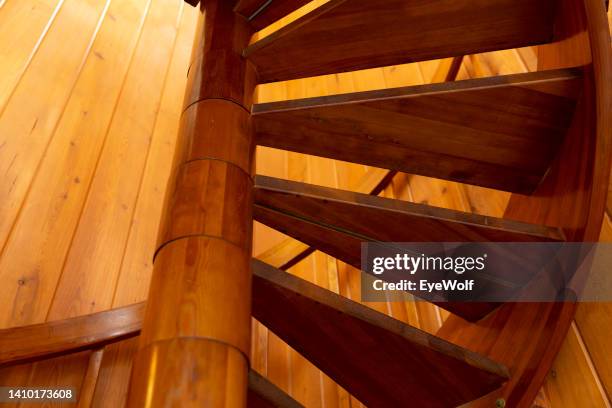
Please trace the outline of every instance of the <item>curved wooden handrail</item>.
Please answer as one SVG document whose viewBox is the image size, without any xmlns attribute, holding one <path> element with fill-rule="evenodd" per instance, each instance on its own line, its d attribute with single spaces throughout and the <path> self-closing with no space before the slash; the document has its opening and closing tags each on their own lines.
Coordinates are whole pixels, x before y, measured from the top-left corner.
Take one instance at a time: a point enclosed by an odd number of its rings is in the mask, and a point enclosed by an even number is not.
<svg viewBox="0 0 612 408">
<path fill-rule="evenodd" d="M 68 319 L 0 330 L 0 366 L 15 364 L 69 354 L 88 349 L 93 349 L 139 335 L 145 308 L 145 302 L 140 302 L 132 305 Z"/>
<path fill-rule="evenodd" d="M 132 305 L 68 319 L 0 330 L 0 367 L 29 362 L 70 354 L 85 350 L 92 350 L 139 335 L 142 325 L 146 302 L 141 302 Z M 249 406 L 263 407 L 303 408 L 303 406 L 281 390 L 264 377 L 250 369 L 248 381 L 249 391 L 248 395 Z"/>
</svg>

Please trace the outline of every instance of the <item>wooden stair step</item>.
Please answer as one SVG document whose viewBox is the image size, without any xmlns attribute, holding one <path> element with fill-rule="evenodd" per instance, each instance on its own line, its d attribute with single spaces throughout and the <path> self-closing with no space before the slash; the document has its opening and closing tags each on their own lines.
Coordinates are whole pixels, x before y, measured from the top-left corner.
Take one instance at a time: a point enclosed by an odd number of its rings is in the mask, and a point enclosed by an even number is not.
<svg viewBox="0 0 612 408">
<path fill-rule="evenodd" d="M 519 193 L 529 194 L 538 186 L 554 159 L 570 124 L 582 84 L 580 68 L 555 70 L 345 94 L 260 104 L 252 106 L 257 143 L 266 146 L 460 182 Z"/>
<path fill-rule="evenodd" d="M 369 406 L 403 406 L 409 401 L 417 406 L 440 407 L 454 406 L 474 399 L 498 388 L 508 377 L 507 369 L 487 358 L 433 336 L 343 297 L 253 259 L 253 315 L 347 390 Z M 0 330 L 0 366 L 35 361 L 88 349 L 92 350 L 139 335 L 145 306 L 140 303 L 129 306 L 65 320 Z M 302 406 L 261 376 L 251 371 L 249 378 L 249 407 L 275 407 L 297 408 Z"/>
<path fill-rule="evenodd" d="M 269 35 L 250 44 L 244 53 L 257 67 L 261 82 L 270 82 L 426 60 L 546 43 L 553 40 L 553 23 L 557 2 L 553 0 L 493 0 L 477 2 L 449 0 L 434 1 L 374 0 L 331 0 Z"/>
<path fill-rule="evenodd" d="M 283 218 L 291 219 L 300 224 L 312 224 L 313 228 L 327 232 L 320 239 L 328 241 L 334 236 L 352 237 L 373 242 L 547 242 L 564 241 L 564 236 L 560 229 L 476 214 L 354 192 L 258 175 L 255 179 L 254 198 L 256 219 L 275 228 L 288 226 L 287 233 L 299 240 L 311 240 L 307 230 L 302 230 L 297 226 L 293 226 Z M 360 256 L 347 256 L 351 264 L 358 266 L 360 262 Z M 276 212 L 277 217 L 266 217 L 267 212 Z M 346 244 L 343 238 L 339 243 Z"/>
<path fill-rule="evenodd" d="M 509 377 L 506 368 L 484 357 L 454 345 L 378 312 L 259 261 L 253 261 L 253 316 L 279 336 L 367 406 L 405 406 L 409 401 L 412 406 L 443 407 L 455 406 L 471 401 L 496 389 Z"/>
<path fill-rule="evenodd" d="M 233 10 L 248 19 L 252 27 L 258 30 L 262 29 L 276 21 L 310 2 L 312 0 L 275 0 L 271 1 L 267 0 L 239 0 Z"/>
<path fill-rule="evenodd" d="M 254 200 L 254 219 L 356 267 L 361 269 L 361 242 L 545 242 L 564 241 L 564 236 L 560 229 L 468 213 L 425 205 L 318 186 L 257 175 L 255 179 Z M 464 302 L 441 302 L 436 304 L 470 321 L 479 320 L 497 307 L 498 303 Z"/>
</svg>

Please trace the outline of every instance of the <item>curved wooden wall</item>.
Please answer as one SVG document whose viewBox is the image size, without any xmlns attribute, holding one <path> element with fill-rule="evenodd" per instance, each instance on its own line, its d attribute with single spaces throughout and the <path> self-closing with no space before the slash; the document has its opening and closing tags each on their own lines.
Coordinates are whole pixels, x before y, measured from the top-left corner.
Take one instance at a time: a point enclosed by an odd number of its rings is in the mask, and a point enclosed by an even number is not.
<svg viewBox="0 0 612 408">
<path fill-rule="evenodd" d="M 11 327 L 81 315 L 142 301 L 147 293 L 153 252 L 164 192 L 172 158 L 196 19 L 196 11 L 177 0 L 7 0 L 0 4 L 0 226 L 0 327 Z M 612 304 L 582 304 L 537 402 L 542 407 L 606 407 L 612 397 L 612 371 L 607 334 L 612 331 Z M 258 323 L 254 323 L 252 366 L 308 407 L 357 407 L 361 404 Z M 266 101 L 422 83 L 432 79 L 438 63 L 430 62 L 261 86 L 257 97 Z M 399 174 L 382 195 L 456 209 L 499 216 L 503 215 L 509 195 L 443 181 Z M 362 166 L 269 149 L 259 149 L 257 173 L 354 190 L 372 170 Z M 0 370 L 0 385 L 29 384 L 88 386 L 86 374 L 90 360 L 89 351 L 71 356 Z M 292 268 L 290 272 L 347 296 L 358 298 L 357 271 L 318 252 Z M 458 79 L 537 69 L 537 59 L 532 49 L 521 49 L 466 57 Z M 95 388 L 98 404 L 124 400 L 134 343 L 125 342 L 112 347 Z M 431 305 L 407 301 L 403 303 L 377 303 L 370 306 L 434 333 L 447 315 Z M 254 255 L 264 254 L 274 245 L 285 242 L 285 237 L 256 224 Z M 611 196 L 600 239 L 612 241 Z"/>
</svg>

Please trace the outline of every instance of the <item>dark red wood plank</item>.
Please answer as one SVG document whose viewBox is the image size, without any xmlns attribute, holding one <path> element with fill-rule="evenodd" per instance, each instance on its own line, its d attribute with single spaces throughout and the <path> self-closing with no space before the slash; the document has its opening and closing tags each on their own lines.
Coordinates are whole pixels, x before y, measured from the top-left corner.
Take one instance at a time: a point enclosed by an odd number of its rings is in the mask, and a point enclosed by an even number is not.
<svg viewBox="0 0 612 408">
<path fill-rule="evenodd" d="M 336 294 L 258 261 L 253 262 L 253 285 L 254 291 L 253 314 L 256 318 L 366 405 L 374 407 L 425 406 L 432 408 L 458 406 L 496 389 L 506 380 L 508 373 L 505 368 L 466 349 L 459 348 L 438 338 Z"/>
<path fill-rule="evenodd" d="M 361 242 L 520 242 L 563 241 L 563 233 L 558 229 L 462 212 L 373 196 L 266 177 L 256 176 L 254 218 L 258 221 L 352 265 L 357 268 L 361 267 Z M 437 302 L 439 306 L 470 321 L 477 321 L 498 307 L 498 303 L 464 302 Z"/>
<path fill-rule="evenodd" d="M 253 105 L 257 144 L 417 174 L 525 194 L 531 193 L 539 184 L 557 153 L 569 126 L 582 84 L 580 70 L 555 70 L 547 71 L 336 95 Z"/>
<path fill-rule="evenodd" d="M 549 42 L 553 37 L 553 24 L 556 2 L 552 0 L 492 0 L 488 1 L 448 0 L 437 1 L 423 0 L 332 0 L 268 36 L 252 44 L 245 50 L 245 54 L 258 68 L 261 82 L 269 82 L 425 60 L 477 53 Z M 274 7 L 275 0 L 269 7 Z"/>
</svg>

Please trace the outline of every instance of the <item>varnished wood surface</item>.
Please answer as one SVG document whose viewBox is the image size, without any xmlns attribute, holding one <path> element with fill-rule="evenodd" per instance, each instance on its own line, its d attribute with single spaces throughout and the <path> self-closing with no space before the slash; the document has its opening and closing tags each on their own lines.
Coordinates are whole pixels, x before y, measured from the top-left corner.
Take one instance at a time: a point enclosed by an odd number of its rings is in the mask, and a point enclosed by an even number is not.
<svg viewBox="0 0 612 408">
<path fill-rule="evenodd" d="M 244 406 L 246 401 L 251 333 L 251 288 L 250 265 L 252 233 L 251 198 L 252 181 L 251 172 L 254 152 L 248 109 L 253 92 L 255 72 L 241 56 L 239 51 L 246 45 L 251 29 L 245 19 L 233 12 L 233 3 L 223 0 L 202 0 L 193 51 L 194 60 L 189 69 L 184 107 L 184 121 L 179 131 L 175 159 L 165 202 L 149 295 L 153 301 L 147 304 L 138 353 L 133 364 L 127 407 L 198 406 Z"/>
<path fill-rule="evenodd" d="M 201 14 L 196 31 L 191 60 L 187 73 L 187 82 L 185 96 L 184 108 L 202 100 L 219 98 L 234 102 L 245 107 L 250 106 L 254 88 L 257 82 L 256 73 L 250 63 L 244 61 L 241 57 L 242 49 L 248 42 L 252 29 L 244 17 L 231 11 L 231 14 L 225 12 L 225 6 L 232 6 L 233 1 L 221 3 L 224 9 L 218 8 L 208 1 L 201 0 L 200 6 Z"/>
<path fill-rule="evenodd" d="M 140 335 L 145 306 L 145 302 L 94 314 L 59 321 L 8 329 L 0 330 L 0 367 L 19 364 L 26 362 L 44 360 L 58 356 L 74 354 L 82 350 L 94 350 L 89 356 L 89 365 L 79 395 L 79 406 L 88 407 L 93 403 L 94 393 L 104 355 L 104 347 L 116 343 L 123 343 L 126 339 Z M 266 378 L 250 370 L 248 379 L 249 385 L 247 406 L 255 408 L 272 407 L 297 408 L 302 406 L 271 383 Z M 133 358 L 135 349 L 132 349 L 129 359 Z M 107 396 L 97 396 L 105 400 Z"/>
<path fill-rule="evenodd" d="M 89 17 L 90 4 L 82 1 L 32 0 L 5 0 L 0 13 L 0 106 L 8 102 L 2 118 L 12 126 L 2 134 L 26 147 L 15 160 L 7 153 L 0 162 L 16 165 L 23 176 L 11 191 L 12 177 L 3 179 L 2 203 L 21 212 L 2 212 L 3 238 L 9 239 L 2 253 L 0 275 L 3 283 L 0 309 L 3 328 L 91 313 L 140 301 L 146 297 L 159 214 L 174 143 L 193 34 L 192 18 L 196 8 L 178 7 L 182 1 L 164 0 L 146 1 L 136 0 L 112 1 L 88 57 L 72 42 L 67 43 L 63 31 L 84 33 L 95 26 L 96 20 Z M 287 392 L 309 406 L 361 405 L 337 386 L 265 329 L 257 331 L 254 343 L 257 366 L 264 369 Z M 501 216 L 504 195 L 470 186 L 458 186 L 439 180 L 416 177 L 399 179 L 383 195 L 457 209 Z M 408 85 L 435 70 L 434 62 L 412 67 L 390 67 L 369 72 L 343 74 L 321 83 L 313 80 L 277 84 L 273 97 L 281 99 Z M 331 187 L 355 189 L 345 181 L 360 179 L 363 167 L 291 153 L 274 151 L 258 163 L 258 172 L 264 167 L 280 170 L 270 175 L 316 183 L 330 182 Z M 291 272 L 359 299 L 353 271 L 318 252 L 292 268 Z M 571 386 L 565 391 L 577 397 L 611 365 L 604 348 L 596 360 L 590 339 L 605 341 L 606 313 L 583 335 L 596 372 L 572 377 L 577 372 L 571 361 L 560 361 L 555 366 L 555 378 Z M 467 57 L 459 77 L 520 72 L 526 66 L 534 70 L 535 53 L 529 48 Z M 50 386 L 66 386 L 87 366 L 62 357 L 37 365 L 20 366 L 23 372 L 11 374 L 2 369 L 2 384 L 21 378 Z M 440 322 L 439 317 L 413 309 L 427 302 L 371 304 L 373 308 L 430 331 Z M 54 73 L 67 74 L 74 61 L 85 64 L 75 87 L 51 104 L 38 105 L 31 103 L 71 84 L 43 79 Z M 555 388 L 547 390 L 553 408 L 600 406 L 595 402 L 553 396 Z M 119 378 L 109 378 L 101 391 L 105 401 L 122 392 Z M 45 134 L 51 135 L 49 149 L 40 160 L 30 158 L 34 155 Z M 258 232 L 256 239 L 262 249 L 276 241 Z M 38 117 L 36 138 L 23 139 Z M 150 149 L 140 143 L 123 144 L 122 140 L 150 139 Z M 122 362 L 107 360 L 105 374 Z M 33 180 L 26 196 L 22 182 Z M 120 181 L 122 190 L 106 189 Z M 107 212 L 109 204 L 116 204 L 117 211 Z M 99 155 L 104 140 L 107 152 Z M 23 133 L 13 132 L 23 123 Z M 175 47 L 173 41 L 174 30 L 178 30 Z M 65 45 L 69 52 L 57 52 Z"/>
<path fill-rule="evenodd" d="M 572 319 L 575 305 L 570 303 L 508 303 L 499 308 L 496 312 L 475 324 L 468 324 L 463 320 L 452 315 L 447 319 L 438 333 L 439 336 L 453 343 L 483 354 L 498 361 L 502 361 L 508 366 L 511 373 L 510 381 L 502 388 L 474 402 L 473 407 L 489 407 L 501 398 L 505 399 L 507 406 L 518 407 L 530 407 L 552 362 L 566 335 L 565 324 Z"/>
<path fill-rule="evenodd" d="M 333 0 L 326 3 L 270 35 L 250 45 L 243 54 L 257 65 L 262 83 L 317 75 L 461 55 L 549 42 L 552 38 L 552 25 L 555 12 L 555 1 L 497 0 L 475 4 L 469 1 L 459 2 L 448 0 L 433 3 L 422 0 L 408 3 L 401 0 L 379 0 L 366 2 L 358 0 Z"/>
<path fill-rule="evenodd" d="M 245 407 L 247 402 L 248 362 L 239 350 L 214 339 L 198 337 L 183 338 L 177 337 L 166 340 L 154 342 L 139 350 L 134 359 L 127 403 L 127 407 L 169 407 L 173 406 L 190 407 L 202 406 L 219 407 Z M 142 389 L 148 392 L 137 392 Z M 167 388 L 165 384 L 172 385 Z"/>
<path fill-rule="evenodd" d="M 252 27 L 258 30 L 262 29 L 295 10 L 310 2 L 310 0 L 273 0 L 271 3 L 266 0 L 241 0 L 237 2 L 234 10 L 248 19 Z"/>
<path fill-rule="evenodd" d="M 512 195 L 505 217 L 529 222 L 552 225 L 563 228 L 570 241 L 596 241 L 601 227 L 612 152 L 610 148 L 612 136 L 610 129 L 611 71 L 610 38 L 602 3 L 596 0 L 568 0 L 560 2 L 560 11 L 556 26 L 562 41 L 542 48 L 539 69 L 551 69 L 577 64 L 589 64 L 585 70 L 583 89 L 569 130 L 552 169 L 532 196 Z M 498 393 L 475 403 L 475 407 L 486 407 L 502 396 L 510 406 L 529 407 L 552 365 L 571 324 L 577 306 L 572 303 L 541 304 L 507 304 L 481 324 L 471 325 L 452 316 L 447 319 L 439 333 L 442 337 L 482 352 L 507 364 L 513 374 L 511 380 Z"/>
<path fill-rule="evenodd" d="M 143 302 L 125 307 L 74 318 L 14 328 L 0 330 L 0 365 L 15 364 L 26 361 L 51 357 L 55 355 L 71 354 L 84 349 L 93 349 L 133 336 L 140 331 L 145 306 Z"/>
<path fill-rule="evenodd" d="M 250 370 L 248 379 L 249 383 L 247 402 L 247 408 L 303 408 L 302 405 L 286 394 L 264 377 L 253 370 Z"/>
<path fill-rule="evenodd" d="M 352 265 L 359 269 L 362 262 L 362 242 L 532 242 L 561 241 L 565 238 L 559 229 L 466 213 L 419 204 L 383 198 L 267 177 L 259 176 L 256 179 L 254 216 L 256 220 Z M 499 306 L 499 304 L 472 302 L 467 303 L 441 302 L 439 306 L 470 321 L 477 321 Z M 520 279 L 529 279 L 527 274 Z"/>
<path fill-rule="evenodd" d="M 258 255 L 258 259 L 273 265 L 283 270 L 289 269 L 307 256 L 314 252 L 314 248 L 305 245 L 292 239 L 288 239 L 270 248 L 264 253 Z M 386 171 L 378 168 L 369 168 L 367 173 L 355 188 L 356 192 L 378 195 L 385 192 L 392 183 L 397 172 L 393 170 Z M 439 64 L 432 77 L 431 82 L 453 81 L 456 80 L 463 60 L 463 56 L 439 60 Z M 268 89 L 281 88 L 280 84 L 273 84 L 263 87 Z M 335 167 L 337 172 L 338 166 L 349 165 L 349 163 L 336 163 Z M 260 96 L 266 97 L 266 93 L 260 88 Z M 326 173 L 325 168 L 319 171 Z M 409 74 L 402 77 L 412 77 Z M 421 73 L 417 69 L 416 74 Z M 362 70 L 361 75 L 365 74 Z M 344 89 L 340 88 L 337 91 Z"/>
<path fill-rule="evenodd" d="M 254 298 L 255 316 L 275 330 L 290 337 L 286 338 L 297 349 L 324 366 L 344 379 L 346 388 L 353 391 L 356 386 L 362 387 L 360 393 L 376 406 L 376 402 L 405 402 L 412 391 L 418 393 L 411 398 L 431 398 L 435 406 L 444 406 L 449 401 L 467 401 L 478 393 L 482 394 L 500 384 L 508 374 L 503 367 L 466 350 L 461 349 L 377 312 L 257 261 L 254 261 Z M 138 334 L 141 324 L 143 304 L 59 322 L 63 327 L 61 351 L 65 354 L 118 341 Z M 17 363 L 16 355 L 22 360 L 47 358 L 58 353 L 45 344 L 54 325 L 48 323 L 41 326 L 5 330 L 0 338 L 10 336 L 12 331 L 22 340 L 26 335 L 39 341 L 35 349 L 19 350 L 14 343 L 2 344 L 7 355 L 0 355 L 0 364 Z M 157 363 L 166 365 L 141 367 L 149 360 L 145 358 L 138 364 L 144 374 L 140 380 L 144 381 L 150 375 L 183 375 L 176 362 L 162 360 Z M 292 401 L 259 377 L 259 381 L 250 381 L 250 389 L 273 401 Z M 434 398 L 437 385 L 428 383 L 451 381 L 453 373 L 465 373 L 470 383 L 458 384 L 455 379 L 453 390 L 442 399 Z M 155 347 L 184 348 L 199 352 L 202 348 L 186 343 L 181 339 L 153 343 Z M 223 350 L 234 350 L 215 343 L 211 350 L 201 356 L 209 358 L 234 359 Z M 415 374 L 424 369 L 413 365 L 425 358 L 430 375 L 416 381 Z M 416 382 L 426 381 L 428 387 L 416 391 Z M 98 323 L 103 317 L 106 333 L 100 333 L 101 327 Z M 351 338 L 352 348 L 343 347 L 347 337 Z M 83 341 L 95 335 L 99 339 L 96 343 Z M 377 392 L 371 384 L 387 389 L 384 393 Z M 449 370 L 445 376 L 443 370 L 430 368 L 439 366 Z M 352 368 L 337 371 L 342 364 Z M 165 350 L 157 350 L 160 359 Z M 376 362 L 376 370 L 368 368 Z M 314 325 L 311 330 L 303 330 L 310 325 Z M 296 318 L 304 319 L 294 325 Z M 381 343 L 393 348 L 380 347 Z M 321 347 L 320 340 L 328 346 Z M 125 322 L 126 328 L 121 327 L 121 322 Z M 237 361 L 245 361 L 237 355 Z M 121 331 L 122 337 L 114 336 Z M 190 366 L 189 359 L 183 362 Z M 285 310 L 286 315 L 278 311 Z"/>
<path fill-rule="evenodd" d="M 531 193 L 539 184 L 554 158 L 569 126 L 581 84 L 579 70 L 549 71 L 347 94 L 254 105 L 253 111 L 257 144 L 423 175 L 521 193 Z"/>
<path fill-rule="evenodd" d="M 90 354 L 87 370 L 83 378 L 83 382 L 79 391 L 77 408 L 89 408 L 93 405 L 93 401 L 95 394 L 96 384 L 99 376 L 101 365 L 104 355 L 104 348 L 94 349 Z"/>
<path fill-rule="evenodd" d="M 369 238 L 374 241 L 403 242 L 531 242 L 560 241 L 565 239 L 559 229 L 498 218 L 479 215 L 387 198 L 262 176 L 257 176 L 255 180 L 255 213 L 261 207 L 333 230 L 357 237 Z"/>
<path fill-rule="evenodd" d="M 258 261 L 253 261 L 254 285 L 253 312 L 254 316 L 368 406 L 402 406 L 409 402 L 417 406 L 441 407 L 456 406 L 492 391 L 503 383 L 508 374 L 504 367 L 471 352 L 440 340 L 428 334 L 312 284 L 271 267 Z"/>
</svg>

